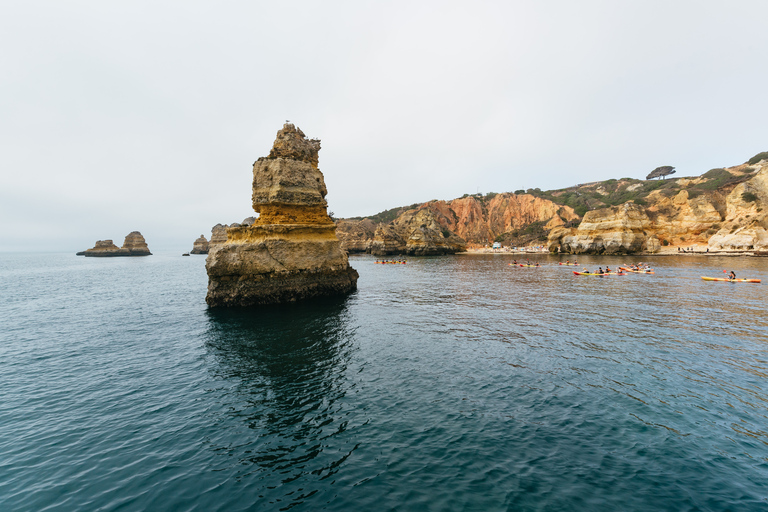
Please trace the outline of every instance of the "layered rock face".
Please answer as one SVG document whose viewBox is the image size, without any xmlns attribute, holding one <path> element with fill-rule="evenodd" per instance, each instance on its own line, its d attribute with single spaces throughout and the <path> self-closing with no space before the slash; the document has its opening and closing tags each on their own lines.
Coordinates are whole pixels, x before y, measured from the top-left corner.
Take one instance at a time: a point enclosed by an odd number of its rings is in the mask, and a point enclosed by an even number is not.
<svg viewBox="0 0 768 512">
<path fill-rule="evenodd" d="M 293 124 L 286 124 L 279 132 L 269 156 L 260 158 L 253 164 L 253 210 L 260 214 L 251 225 L 226 228 L 226 240 L 214 245 L 212 240 L 206 264 L 209 280 L 206 302 L 211 306 L 240 306 L 289 302 L 322 296 L 346 294 L 356 289 L 358 273 L 351 267 L 336 235 L 336 225 L 327 214 L 326 189 L 323 176 L 318 167 L 319 140 L 309 140 Z"/>
<path fill-rule="evenodd" d="M 209 243 L 205 236 L 201 234 L 199 238 L 193 243 L 193 248 L 190 252 L 190 254 L 207 254 L 209 251 Z"/>
<path fill-rule="evenodd" d="M 548 230 L 579 218 L 572 208 L 528 194 L 503 193 L 485 201 L 472 196 L 446 201 L 430 201 L 415 208 L 404 211 L 389 224 L 377 224 L 368 219 L 357 221 L 343 220 L 338 223 L 343 248 L 351 252 L 369 252 L 375 255 L 408 254 L 413 255 L 429 255 L 450 254 L 465 251 L 468 243 L 488 244 L 500 235 L 525 227 L 534 222 L 547 223 Z"/>
<path fill-rule="evenodd" d="M 550 249 L 575 254 L 589 253 L 604 254 L 630 254 L 650 249 L 645 231 L 651 226 L 651 221 L 643 208 L 633 203 L 625 203 L 624 205 L 587 212 L 577 230 L 570 230 L 563 228 L 554 228 L 550 233 L 549 239 Z M 652 251 L 658 249 L 658 239 L 656 243 L 650 242 Z"/>
<path fill-rule="evenodd" d="M 123 245 L 121 249 L 128 250 L 131 256 L 138 256 L 151 255 L 144 237 L 137 231 L 133 231 L 126 236 Z"/>
<path fill-rule="evenodd" d="M 764 165 L 751 180 L 736 186 L 726 198 L 726 205 L 725 218 L 721 228 L 708 240 L 708 245 L 711 250 L 750 250 L 763 251 L 768 250 L 768 203 L 768 165 Z"/>
<path fill-rule="evenodd" d="M 658 252 L 663 245 L 686 246 L 706 246 L 709 251 L 768 251 L 768 162 L 764 161 L 757 164 L 756 172 L 747 180 L 729 188 L 720 188 L 693 195 L 686 189 L 667 196 L 662 190 L 652 192 L 646 199 L 648 205 L 642 206 L 630 202 L 620 206 L 588 211 L 580 225 L 576 229 L 555 228 L 550 232 L 548 241 L 550 251 L 572 253 L 613 253 Z M 705 180 L 703 176 L 679 181 L 681 185 L 693 189 Z M 724 170 L 735 175 L 743 171 L 743 165 Z"/>
<path fill-rule="evenodd" d="M 421 256 L 452 254 L 466 250 L 466 242 L 455 234 L 441 227 L 434 212 L 429 209 L 411 210 L 407 211 L 390 224 L 378 226 L 374 234 L 370 249 L 371 254 L 380 256 L 398 254 Z"/>
<path fill-rule="evenodd" d="M 226 231 L 229 225 L 223 225 L 219 223 L 212 227 L 212 231 L 211 238 L 209 244 L 209 248 L 215 245 L 224 244 L 227 240 L 227 233 Z"/>
<path fill-rule="evenodd" d="M 112 240 L 104 240 L 97 241 L 94 247 L 75 254 L 92 257 L 134 256 L 146 256 L 151 254 L 144 238 L 139 231 L 135 231 L 127 235 L 121 248 L 117 247 Z"/>
<path fill-rule="evenodd" d="M 348 253 L 367 253 L 371 252 L 371 245 L 378 225 L 369 219 L 364 219 L 360 221 L 351 221 L 342 219 L 337 222 L 337 228 L 336 233 L 340 241 L 342 250 Z"/>
<path fill-rule="evenodd" d="M 430 203 L 432 209 L 440 212 L 441 225 L 466 240 L 476 243 L 487 243 L 493 241 L 497 236 L 525 227 L 534 222 L 544 222 L 556 225 L 580 218 L 571 207 L 559 205 L 549 200 L 525 194 L 500 193 L 484 203 L 473 196 L 458 199 L 445 203 L 439 201 Z"/>
</svg>

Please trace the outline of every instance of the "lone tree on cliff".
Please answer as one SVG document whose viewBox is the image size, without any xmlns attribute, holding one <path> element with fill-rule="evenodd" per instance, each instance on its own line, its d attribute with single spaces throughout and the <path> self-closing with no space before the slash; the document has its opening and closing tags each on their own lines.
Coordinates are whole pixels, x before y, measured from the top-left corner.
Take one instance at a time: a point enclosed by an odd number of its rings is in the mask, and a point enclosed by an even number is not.
<svg viewBox="0 0 768 512">
<path fill-rule="evenodd" d="M 662 178 L 668 175 L 673 174 L 676 172 L 674 167 L 670 166 L 662 166 L 653 170 L 645 179 L 648 180 L 655 178 Z"/>
</svg>

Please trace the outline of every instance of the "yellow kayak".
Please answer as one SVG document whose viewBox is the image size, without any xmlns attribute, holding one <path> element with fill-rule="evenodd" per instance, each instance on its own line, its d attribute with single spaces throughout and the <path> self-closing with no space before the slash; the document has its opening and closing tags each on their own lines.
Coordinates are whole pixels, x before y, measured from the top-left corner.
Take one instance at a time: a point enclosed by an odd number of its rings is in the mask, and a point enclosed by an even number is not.
<svg viewBox="0 0 768 512">
<path fill-rule="evenodd" d="M 702 280 L 709 281 L 731 282 L 754 283 L 761 283 L 761 279 L 734 279 L 715 277 L 707 277 L 701 276 Z"/>
</svg>

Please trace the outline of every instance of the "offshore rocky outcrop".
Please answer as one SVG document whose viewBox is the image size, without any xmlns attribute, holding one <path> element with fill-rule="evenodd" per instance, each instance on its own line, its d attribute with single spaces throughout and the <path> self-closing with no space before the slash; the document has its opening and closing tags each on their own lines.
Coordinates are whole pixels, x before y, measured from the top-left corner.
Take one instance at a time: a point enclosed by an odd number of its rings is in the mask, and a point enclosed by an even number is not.
<svg viewBox="0 0 768 512">
<path fill-rule="evenodd" d="M 190 252 L 190 254 L 207 254 L 209 251 L 209 243 L 205 236 L 201 234 L 199 238 L 195 240 L 193 244 L 193 248 Z"/>
<path fill-rule="evenodd" d="M 75 254 L 91 257 L 105 257 L 128 256 L 145 256 L 153 254 L 149 250 L 145 240 L 139 231 L 133 231 L 126 236 L 122 247 L 117 247 L 112 240 L 103 240 L 97 241 L 94 247 L 81 252 Z"/>
<path fill-rule="evenodd" d="M 259 215 L 251 225 L 239 225 L 226 228 L 226 240 L 215 245 L 212 238 L 206 264 L 209 280 L 206 302 L 211 306 L 242 306 L 290 302 L 317 297 L 346 294 L 356 289 L 358 273 L 351 267 L 336 235 L 336 225 L 327 213 L 326 190 L 323 176 L 318 167 L 319 140 L 310 140 L 292 124 L 288 123 L 279 132 L 269 156 L 259 158 L 253 165 L 252 207 Z"/>
</svg>

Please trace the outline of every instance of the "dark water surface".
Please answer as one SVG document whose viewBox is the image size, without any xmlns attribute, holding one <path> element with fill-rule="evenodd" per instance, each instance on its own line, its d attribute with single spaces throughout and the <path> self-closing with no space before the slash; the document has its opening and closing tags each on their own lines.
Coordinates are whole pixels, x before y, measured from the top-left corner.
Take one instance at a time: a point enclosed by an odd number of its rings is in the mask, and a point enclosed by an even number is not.
<svg viewBox="0 0 768 512">
<path fill-rule="evenodd" d="M 250 310 L 208 310 L 204 302 L 207 281 L 203 257 L 80 258 L 67 254 L 0 254 L 0 510 L 515 510 L 768 510 L 768 320 L 766 284 L 706 283 L 699 278 L 733 268 L 740 277 L 768 278 L 768 259 L 683 256 L 656 257 L 657 276 L 575 277 L 568 267 L 551 266 L 557 258 L 540 256 L 544 269 L 510 268 L 510 256 L 493 255 L 411 259 L 407 265 L 376 265 L 371 257 L 350 258 L 360 275 L 358 292 L 344 299 Z M 590 258 L 589 267 L 623 264 L 622 258 Z"/>
</svg>

